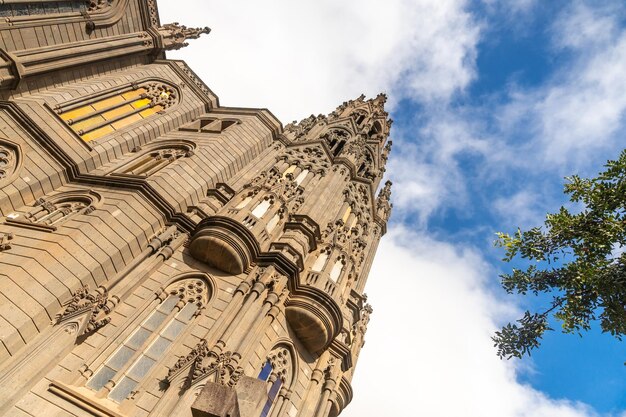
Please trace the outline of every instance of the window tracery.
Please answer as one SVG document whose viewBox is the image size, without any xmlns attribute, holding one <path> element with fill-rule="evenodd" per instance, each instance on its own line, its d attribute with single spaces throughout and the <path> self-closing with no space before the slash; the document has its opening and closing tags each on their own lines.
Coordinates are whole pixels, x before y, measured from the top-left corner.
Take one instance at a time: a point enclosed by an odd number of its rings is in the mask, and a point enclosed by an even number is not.
<svg viewBox="0 0 626 417">
<path fill-rule="evenodd" d="M 8 141 L 0 139 L 0 187 L 9 184 L 20 168 L 21 160 L 21 154 L 18 146 Z"/>
<path fill-rule="evenodd" d="M 98 195 L 92 192 L 86 193 L 66 192 L 68 193 L 61 193 L 51 197 L 38 199 L 33 206 L 28 208 L 25 212 L 19 213 L 12 213 L 7 216 L 6 222 L 11 224 L 47 228 L 46 230 L 55 230 L 57 226 L 66 221 L 70 218 L 80 214 L 89 214 L 95 210 L 95 204 L 101 199 Z"/>
<path fill-rule="evenodd" d="M 32 0 L 28 2 L 17 0 L 5 0 L 0 6 L 0 17 L 40 16 L 53 14 L 92 13 L 101 11 L 112 6 L 114 0 L 62 0 L 58 1 L 42 0 Z"/>
<path fill-rule="evenodd" d="M 258 377 L 260 379 L 268 382 L 269 386 L 267 398 L 266 402 L 262 411 L 260 417 L 266 417 L 270 415 L 279 391 L 283 386 L 288 387 L 292 384 L 294 364 L 292 355 L 289 349 L 285 346 L 279 345 L 272 350 L 267 357 L 266 361 L 263 365 Z"/>
<path fill-rule="evenodd" d="M 356 124 L 359 128 L 362 127 L 367 118 L 367 114 L 368 113 L 363 110 L 355 110 L 351 115 L 354 119 Z"/>
<path fill-rule="evenodd" d="M 349 134 L 343 130 L 335 129 L 329 131 L 322 137 L 327 144 L 332 154 L 332 155 L 336 157 L 340 155 L 349 138 Z"/>
<path fill-rule="evenodd" d="M 164 299 L 155 308 L 105 361 L 86 383 L 87 387 L 97 392 L 112 386 L 108 394 L 108 398 L 119 403 L 125 400 L 136 388 L 159 360 L 169 349 L 180 335 L 208 302 L 209 290 L 207 283 L 203 279 L 193 278 L 179 280 L 166 289 Z"/>
<path fill-rule="evenodd" d="M 155 82 L 149 82 L 138 85 L 134 84 L 122 89 L 106 93 L 100 93 L 84 99 L 76 100 L 57 107 L 56 111 L 65 123 L 86 142 L 98 139 L 163 111 L 178 103 L 179 94 L 173 87 L 163 83 Z"/>
</svg>

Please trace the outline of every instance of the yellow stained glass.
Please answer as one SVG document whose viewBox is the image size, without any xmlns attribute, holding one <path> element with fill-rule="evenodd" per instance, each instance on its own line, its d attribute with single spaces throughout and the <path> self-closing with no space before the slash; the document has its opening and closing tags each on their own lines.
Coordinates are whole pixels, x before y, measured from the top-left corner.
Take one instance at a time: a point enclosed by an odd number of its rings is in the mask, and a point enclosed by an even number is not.
<svg viewBox="0 0 626 417">
<path fill-rule="evenodd" d="M 111 97 L 97 102 L 92 105 L 96 110 L 100 110 L 123 102 L 126 100 L 120 95 L 116 95 L 118 96 Z"/>
<path fill-rule="evenodd" d="M 83 130 L 99 123 L 105 120 L 101 115 L 95 115 L 95 116 L 88 119 L 75 124 L 71 125 L 71 128 L 75 131 Z"/>
<path fill-rule="evenodd" d="M 348 207 L 345 212 L 342 218 L 343 223 L 345 224 L 349 217 L 351 213 L 351 207 Z"/>
<path fill-rule="evenodd" d="M 133 123 L 134 123 L 143 119 L 139 114 L 133 114 L 123 119 L 113 123 L 112 124 L 115 130 L 118 130 Z"/>
<path fill-rule="evenodd" d="M 85 134 L 81 136 L 82 139 L 87 142 L 97 139 L 114 132 L 115 130 L 109 125 L 107 125 L 95 130 Z"/>
<path fill-rule="evenodd" d="M 151 100 L 147 98 L 143 99 L 140 99 L 133 102 L 132 103 L 132 107 L 136 109 L 139 108 L 146 106 L 150 104 Z"/>
<path fill-rule="evenodd" d="M 67 121 L 67 120 L 79 118 L 90 114 L 95 112 L 94 108 L 90 105 L 88 105 L 79 108 L 62 113 L 60 116 L 62 120 Z"/>
<path fill-rule="evenodd" d="M 90 105 L 86 105 L 60 114 L 62 120 L 66 121 L 87 117 L 89 118 L 69 126 L 77 133 L 81 130 L 86 130 L 104 122 L 120 118 L 122 119 L 82 135 L 83 140 L 88 142 L 109 134 L 117 130 L 142 120 L 162 110 L 162 106 L 147 107 L 151 103 L 151 99 L 139 97 L 147 92 L 145 88 L 140 88 L 135 90 L 116 95 L 96 102 Z M 123 103 L 129 100 L 133 100 L 132 102 L 102 113 L 102 110 Z M 161 94 L 166 99 L 169 95 L 168 91 Z M 132 113 L 144 107 L 146 108 L 137 113 Z"/>
<path fill-rule="evenodd" d="M 106 120 L 111 120 L 118 117 L 126 115 L 130 115 L 133 111 L 133 107 L 129 104 L 122 106 L 104 113 L 102 115 L 105 119 Z"/>
<path fill-rule="evenodd" d="M 134 98 L 144 93 L 146 93 L 146 90 L 142 88 L 139 89 L 127 92 L 122 94 L 122 97 L 125 99 L 129 99 Z"/>
<path fill-rule="evenodd" d="M 147 117 L 152 115 L 162 110 L 163 108 L 160 106 L 154 106 L 154 107 L 144 110 L 139 113 L 143 118 L 147 118 Z"/>
<path fill-rule="evenodd" d="M 283 177 L 284 179 L 287 175 L 288 174 L 293 173 L 296 169 L 296 165 L 292 165 L 288 167 L 283 174 L 282 178 Z"/>
</svg>

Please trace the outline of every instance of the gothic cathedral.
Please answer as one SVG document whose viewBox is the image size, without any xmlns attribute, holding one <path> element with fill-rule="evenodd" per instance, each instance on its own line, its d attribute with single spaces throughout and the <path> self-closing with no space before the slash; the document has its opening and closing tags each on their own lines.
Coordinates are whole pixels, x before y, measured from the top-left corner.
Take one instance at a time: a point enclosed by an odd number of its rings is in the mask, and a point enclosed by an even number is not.
<svg viewBox="0 0 626 417">
<path fill-rule="evenodd" d="M 351 381 L 372 310 L 363 292 L 372 261 L 390 214 L 390 182 L 380 185 L 392 142 L 387 140 L 391 123 L 384 109 L 385 96 L 347 101 L 327 116 L 313 116 L 285 126 L 267 109 L 221 107 L 217 97 L 183 61 L 166 59 L 165 54 L 210 31 L 160 23 L 155 0 L 5 0 L 0 3 L 0 399 L 0 416 L 55 416 L 336 417 L 352 399 Z"/>
</svg>

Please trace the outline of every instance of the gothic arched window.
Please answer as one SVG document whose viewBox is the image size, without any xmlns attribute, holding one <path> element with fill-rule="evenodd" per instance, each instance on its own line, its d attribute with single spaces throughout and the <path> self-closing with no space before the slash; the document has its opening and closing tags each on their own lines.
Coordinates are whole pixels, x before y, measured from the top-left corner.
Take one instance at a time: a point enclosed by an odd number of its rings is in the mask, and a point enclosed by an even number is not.
<svg viewBox="0 0 626 417">
<path fill-rule="evenodd" d="M 251 213 L 258 219 L 260 219 L 265 215 L 269 208 L 273 205 L 274 201 L 274 200 L 273 196 L 267 196 L 253 209 Z"/>
<path fill-rule="evenodd" d="M 86 142 L 98 139 L 165 110 L 178 102 L 179 94 L 175 88 L 164 83 L 156 82 L 146 82 L 139 85 L 135 84 L 122 88 L 85 97 L 57 106 L 56 111 L 64 122 Z"/>
<path fill-rule="evenodd" d="M 358 127 L 362 127 L 367 117 L 367 113 L 365 111 L 359 110 L 355 110 L 351 115 L 354 119 Z"/>
<path fill-rule="evenodd" d="M 346 264 L 346 260 L 344 255 L 340 255 L 335 262 L 330 272 L 330 278 L 333 282 L 337 282 L 341 275 Z"/>
<path fill-rule="evenodd" d="M 207 283 L 203 279 L 191 278 L 178 281 L 168 287 L 165 292 L 166 296 L 123 342 L 104 362 L 86 383 L 87 388 L 97 391 L 113 386 L 108 393 L 108 398 L 119 403 L 126 399 L 132 393 L 154 366 L 165 354 L 193 319 L 208 302 L 209 290 Z"/>
<path fill-rule="evenodd" d="M 268 417 L 274 406 L 281 387 L 289 387 L 292 383 L 294 376 L 294 362 L 292 354 L 286 346 L 279 345 L 270 352 L 259 374 L 258 379 L 267 381 L 269 385 L 267 399 L 260 417 Z"/>
<path fill-rule="evenodd" d="M 325 248 L 320 251 L 320 253 L 316 259 L 311 269 L 315 272 L 321 272 L 324 268 L 326 265 L 330 252 L 330 248 Z"/>
<path fill-rule="evenodd" d="M 350 135 L 346 131 L 336 129 L 337 130 L 332 130 L 327 133 L 324 138 L 332 154 L 336 157 L 342 152 L 345 145 Z"/>
<path fill-rule="evenodd" d="M 34 206 L 27 208 L 23 213 L 12 213 L 7 216 L 7 223 L 18 225 L 25 225 L 39 226 L 48 230 L 55 230 L 57 226 L 72 217 L 81 214 L 88 214 L 95 210 L 95 204 L 100 200 L 100 196 L 92 192 L 67 192 L 55 195 L 51 197 L 38 199 Z"/>
<path fill-rule="evenodd" d="M 374 165 L 374 159 L 370 151 L 366 150 L 363 155 L 357 174 L 359 176 L 368 178 L 372 176 L 371 172 Z"/>
<path fill-rule="evenodd" d="M 190 156 L 194 153 L 190 146 L 181 145 L 179 146 L 166 146 L 154 148 L 142 153 L 129 162 L 112 172 L 116 174 L 139 176 L 147 177 L 155 173 L 180 158 Z"/>
</svg>

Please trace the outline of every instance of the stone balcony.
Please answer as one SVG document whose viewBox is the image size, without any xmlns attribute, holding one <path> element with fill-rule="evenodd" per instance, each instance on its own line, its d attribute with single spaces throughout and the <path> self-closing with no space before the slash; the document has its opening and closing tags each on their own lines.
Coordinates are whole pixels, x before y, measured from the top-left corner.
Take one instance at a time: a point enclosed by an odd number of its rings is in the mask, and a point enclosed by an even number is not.
<svg viewBox="0 0 626 417">
<path fill-rule="evenodd" d="M 196 259 L 218 269 L 235 275 L 248 272 L 254 264 L 265 266 L 271 265 L 289 277 L 289 288 L 290 294 L 285 311 L 286 318 L 295 334 L 310 353 L 317 353 L 329 347 L 343 330 L 344 315 L 341 308 L 342 302 L 339 297 L 339 290 L 334 282 L 313 272 L 303 275 L 301 250 L 314 245 L 316 231 L 293 222 L 286 227 L 286 231 L 277 242 L 260 242 L 250 226 L 231 218 L 220 216 L 212 216 L 201 221 L 194 232 L 189 247 L 190 254 Z"/>
</svg>

